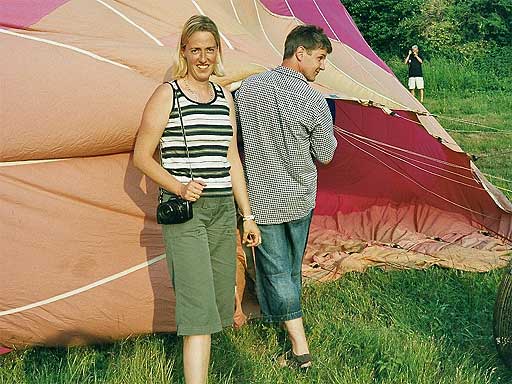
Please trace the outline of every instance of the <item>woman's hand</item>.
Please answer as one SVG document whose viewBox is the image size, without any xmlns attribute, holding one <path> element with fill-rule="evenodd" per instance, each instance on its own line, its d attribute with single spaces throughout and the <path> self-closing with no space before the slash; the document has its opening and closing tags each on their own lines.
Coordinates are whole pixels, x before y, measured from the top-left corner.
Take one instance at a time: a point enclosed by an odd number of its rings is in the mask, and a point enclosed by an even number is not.
<svg viewBox="0 0 512 384">
<path fill-rule="evenodd" d="M 261 234 L 259 229 L 257 225 L 254 220 L 244 220 L 243 223 L 243 228 L 242 243 L 249 247 L 255 247 L 261 245 Z"/>
<path fill-rule="evenodd" d="M 200 180 L 192 180 L 186 184 L 182 184 L 181 189 L 178 195 L 183 199 L 193 202 L 197 201 L 200 198 L 206 183 Z"/>
</svg>

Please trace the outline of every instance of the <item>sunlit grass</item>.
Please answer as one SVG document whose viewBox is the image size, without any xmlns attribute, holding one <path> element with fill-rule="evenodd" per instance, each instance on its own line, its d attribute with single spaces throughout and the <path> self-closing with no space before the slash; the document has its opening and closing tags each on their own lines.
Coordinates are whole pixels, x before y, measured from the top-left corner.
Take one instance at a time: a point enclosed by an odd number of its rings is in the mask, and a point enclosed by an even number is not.
<svg viewBox="0 0 512 384">
<path fill-rule="evenodd" d="M 215 335 L 213 339 L 210 383 L 341 383 L 345 384 L 374 383 L 511 383 L 512 375 L 497 358 L 492 337 L 492 313 L 495 294 L 501 275 L 501 271 L 479 274 L 433 268 L 427 271 L 385 272 L 374 270 L 364 274 L 350 273 L 335 282 L 309 285 L 305 289 L 305 323 L 315 361 L 314 367 L 306 374 L 278 367 L 275 358 L 288 347 L 284 332 L 280 328 L 254 322 L 238 331 L 231 330 Z M 72 348 L 36 348 L 15 352 L 0 358 L 0 383 L 182 383 L 181 341 L 173 335 L 149 335 L 109 345 Z"/>
</svg>

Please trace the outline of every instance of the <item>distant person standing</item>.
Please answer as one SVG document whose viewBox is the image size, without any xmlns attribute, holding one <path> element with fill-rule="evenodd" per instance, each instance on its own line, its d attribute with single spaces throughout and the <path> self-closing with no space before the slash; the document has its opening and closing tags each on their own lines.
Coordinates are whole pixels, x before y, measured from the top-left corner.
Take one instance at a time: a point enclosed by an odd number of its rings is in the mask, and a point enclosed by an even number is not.
<svg viewBox="0 0 512 384">
<path fill-rule="evenodd" d="M 423 61 L 419 55 L 419 50 L 417 45 L 413 45 L 407 56 L 403 62 L 408 65 L 408 76 L 409 74 L 408 85 L 409 89 L 412 95 L 415 96 L 415 89 L 418 88 L 420 97 L 420 102 L 423 102 L 424 98 L 424 82 L 422 70 L 422 65 Z"/>
</svg>

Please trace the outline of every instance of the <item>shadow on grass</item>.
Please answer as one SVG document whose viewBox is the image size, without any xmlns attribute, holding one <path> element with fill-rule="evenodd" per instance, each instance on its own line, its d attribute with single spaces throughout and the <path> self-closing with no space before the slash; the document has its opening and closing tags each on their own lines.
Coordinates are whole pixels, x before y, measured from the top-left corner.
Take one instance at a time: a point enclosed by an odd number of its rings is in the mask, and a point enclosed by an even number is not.
<svg viewBox="0 0 512 384">
<path fill-rule="evenodd" d="M 127 383 L 134 384 L 151 382 L 158 383 L 174 383 L 180 376 L 183 368 L 178 365 L 181 360 L 181 345 L 176 335 L 146 335 L 119 341 L 113 343 L 71 347 L 35 347 L 30 349 L 15 351 L 9 357 L 13 365 L 22 365 L 23 373 L 17 375 L 18 379 L 0 377 L 0 382 L 38 384 L 81 383 Z"/>
<path fill-rule="evenodd" d="M 227 331 L 212 336 L 212 345 L 210 371 L 210 379 L 209 383 L 213 384 L 236 383 L 250 383 L 255 381 L 252 360 L 248 352 L 237 346 L 233 341 L 231 331 Z"/>
<path fill-rule="evenodd" d="M 10 365 L 19 372 L 4 373 L 0 370 L 0 383 L 30 384 L 91 383 L 116 383 L 145 384 L 150 382 L 159 384 L 170 383 L 184 383 L 183 371 L 182 338 L 172 334 L 154 334 L 135 337 L 113 343 L 71 347 L 35 347 L 25 350 L 18 350 L 2 357 L 0 361 L 5 368 Z M 210 370 L 210 383 L 244 383 L 255 382 L 250 355 L 234 344 L 229 330 L 212 335 L 212 346 Z"/>
</svg>

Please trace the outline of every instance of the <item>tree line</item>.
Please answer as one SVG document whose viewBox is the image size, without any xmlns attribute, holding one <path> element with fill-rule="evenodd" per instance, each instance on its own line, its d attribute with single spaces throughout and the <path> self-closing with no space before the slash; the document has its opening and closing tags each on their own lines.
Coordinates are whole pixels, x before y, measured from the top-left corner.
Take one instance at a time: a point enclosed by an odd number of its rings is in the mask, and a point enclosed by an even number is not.
<svg viewBox="0 0 512 384">
<path fill-rule="evenodd" d="M 411 45 L 417 44 L 426 57 L 444 57 L 457 60 L 479 60 L 490 54 L 496 59 L 504 59 L 503 65 L 512 65 L 512 0 L 345 0 L 341 1 L 349 12 L 368 43 L 377 54 L 385 59 L 390 57 L 405 56 Z"/>
</svg>

